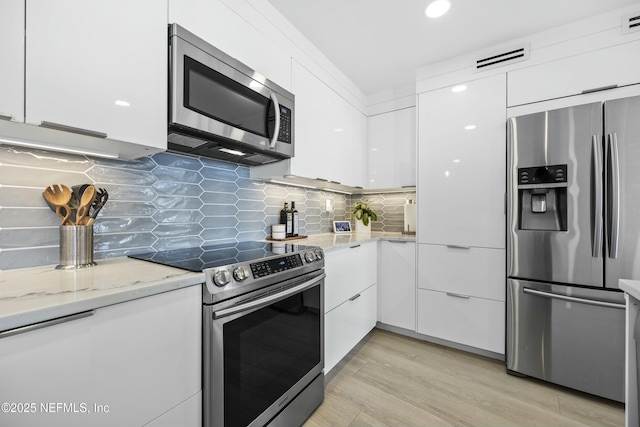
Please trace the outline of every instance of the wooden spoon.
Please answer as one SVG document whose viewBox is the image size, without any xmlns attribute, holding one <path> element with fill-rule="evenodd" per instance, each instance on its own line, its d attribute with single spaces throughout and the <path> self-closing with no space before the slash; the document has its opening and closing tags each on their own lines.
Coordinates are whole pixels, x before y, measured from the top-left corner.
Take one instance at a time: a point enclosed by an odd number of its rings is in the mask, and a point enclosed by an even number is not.
<svg viewBox="0 0 640 427">
<path fill-rule="evenodd" d="M 62 221 L 61 225 L 67 225 L 71 212 L 71 210 L 68 204 L 72 196 L 72 191 L 66 186 L 62 184 L 53 184 L 44 189 L 43 196 L 48 202 L 56 207 L 56 214 Z"/>
<path fill-rule="evenodd" d="M 78 208 L 76 216 L 76 225 L 87 225 L 85 218 L 89 212 L 90 207 L 94 201 L 96 192 L 94 185 L 88 185 L 82 194 Z"/>
</svg>

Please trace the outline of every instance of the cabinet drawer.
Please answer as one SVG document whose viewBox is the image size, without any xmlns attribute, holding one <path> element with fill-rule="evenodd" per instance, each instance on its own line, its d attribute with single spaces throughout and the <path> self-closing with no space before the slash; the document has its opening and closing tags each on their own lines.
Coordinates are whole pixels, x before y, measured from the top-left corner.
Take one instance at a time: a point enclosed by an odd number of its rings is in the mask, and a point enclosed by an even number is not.
<svg viewBox="0 0 640 427">
<path fill-rule="evenodd" d="M 640 83 L 640 77 L 637 71 L 640 66 L 640 57 L 637 53 L 640 49 L 640 40 L 611 47 L 518 70 L 508 73 L 508 107 L 579 94 L 586 90 L 615 85 L 622 86 L 636 83 Z"/>
<path fill-rule="evenodd" d="M 501 301 L 505 301 L 505 270 L 505 249 L 473 248 L 461 248 L 449 246 L 420 244 L 419 246 L 418 263 L 419 277 L 418 288 L 459 294 Z"/>
<path fill-rule="evenodd" d="M 504 355 L 505 321 L 505 302 L 470 297 L 464 298 L 449 295 L 443 292 L 431 291 L 418 289 L 418 333 L 498 353 Z"/>
<path fill-rule="evenodd" d="M 325 283 L 325 313 L 329 311 L 353 296 L 369 287 L 377 282 L 377 242 L 370 242 L 362 244 L 355 244 L 348 248 L 326 253 L 325 264 L 325 269 L 327 276 Z"/>
<path fill-rule="evenodd" d="M 355 345 L 375 327 L 376 321 L 377 299 L 377 289 L 375 285 L 358 294 L 352 296 L 361 295 L 356 298 L 348 300 L 325 315 L 325 373 L 329 372 Z"/>
</svg>

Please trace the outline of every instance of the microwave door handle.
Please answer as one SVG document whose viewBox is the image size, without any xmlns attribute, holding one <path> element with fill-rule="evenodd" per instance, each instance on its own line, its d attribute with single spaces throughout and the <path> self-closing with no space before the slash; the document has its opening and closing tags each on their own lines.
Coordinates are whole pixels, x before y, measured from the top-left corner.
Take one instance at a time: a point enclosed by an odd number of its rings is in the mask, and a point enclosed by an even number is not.
<svg viewBox="0 0 640 427">
<path fill-rule="evenodd" d="M 270 97 L 273 103 L 275 111 L 274 110 L 275 119 L 275 123 L 274 132 L 269 145 L 270 149 L 275 149 L 278 138 L 280 129 L 280 107 L 275 93 L 271 92 Z"/>
</svg>

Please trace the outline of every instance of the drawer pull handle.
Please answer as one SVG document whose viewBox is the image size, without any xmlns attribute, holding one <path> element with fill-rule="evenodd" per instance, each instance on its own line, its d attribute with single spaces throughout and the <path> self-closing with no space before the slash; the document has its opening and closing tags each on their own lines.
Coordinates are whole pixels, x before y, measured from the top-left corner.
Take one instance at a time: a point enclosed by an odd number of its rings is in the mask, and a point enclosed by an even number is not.
<svg viewBox="0 0 640 427">
<path fill-rule="evenodd" d="M 470 249 L 470 246 L 460 245 L 447 245 L 446 244 L 447 248 L 458 249 Z"/>
<path fill-rule="evenodd" d="M 468 295 L 459 294 L 455 293 L 451 293 L 447 292 L 446 295 L 453 297 L 465 299 L 469 299 L 471 297 Z"/>
<path fill-rule="evenodd" d="M 79 319 L 85 318 L 94 315 L 94 310 L 87 311 L 78 313 L 71 315 L 42 322 L 0 332 L 0 339 L 36 330 L 60 324 Z"/>
<path fill-rule="evenodd" d="M 354 249 L 359 247 L 362 246 L 358 244 L 358 245 L 351 246 L 350 249 Z"/>
<path fill-rule="evenodd" d="M 88 136 L 104 139 L 108 136 L 106 133 L 85 129 L 75 127 L 46 121 L 42 121 L 40 125 L 41 127 L 73 133 Z"/>
<path fill-rule="evenodd" d="M 587 89 L 582 91 L 581 94 L 586 94 L 591 93 L 608 90 L 617 88 L 619 86 L 616 84 L 612 85 L 611 85 L 595 88 Z"/>
<path fill-rule="evenodd" d="M 349 301 L 353 301 L 360 297 L 361 295 L 362 294 L 358 294 L 354 296 L 350 298 L 349 297 Z"/>
<path fill-rule="evenodd" d="M 0 119 L 9 121 L 12 120 L 13 117 L 12 114 L 0 112 Z"/>
</svg>

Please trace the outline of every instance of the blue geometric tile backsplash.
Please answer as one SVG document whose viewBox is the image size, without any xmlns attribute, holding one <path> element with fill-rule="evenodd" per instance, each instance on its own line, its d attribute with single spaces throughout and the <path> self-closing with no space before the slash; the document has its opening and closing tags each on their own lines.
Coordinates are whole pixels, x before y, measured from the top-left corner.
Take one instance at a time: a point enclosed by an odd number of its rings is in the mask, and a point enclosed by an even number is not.
<svg viewBox="0 0 640 427">
<path fill-rule="evenodd" d="M 239 241 L 262 240 L 270 235 L 270 225 L 279 222 L 279 212 L 285 201 L 295 201 L 300 215 L 300 234 L 304 235 L 331 232 L 333 220 L 350 219 L 349 208 L 352 200 L 359 200 L 363 196 L 350 196 L 320 190 L 273 184 L 250 179 L 247 167 L 207 159 L 164 153 L 129 161 L 105 160 L 61 153 L 0 146 L 0 270 L 55 264 L 59 262 L 59 219 L 48 207 L 42 196 L 43 189 L 54 182 L 70 186 L 88 183 L 109 191 L 109 199 L 94 224 L 94 256 L 96 260 L 136 253 Z M 415 198 L 415 193 L 369 195 L 363 198 L 372 200 L 379 217 L 371 229 L 381 231 L 402 231 L 402 206 L 407 198 Z M 324 212 L 325 200 L 331 200 L 332 212 Z"/>
</svg>

